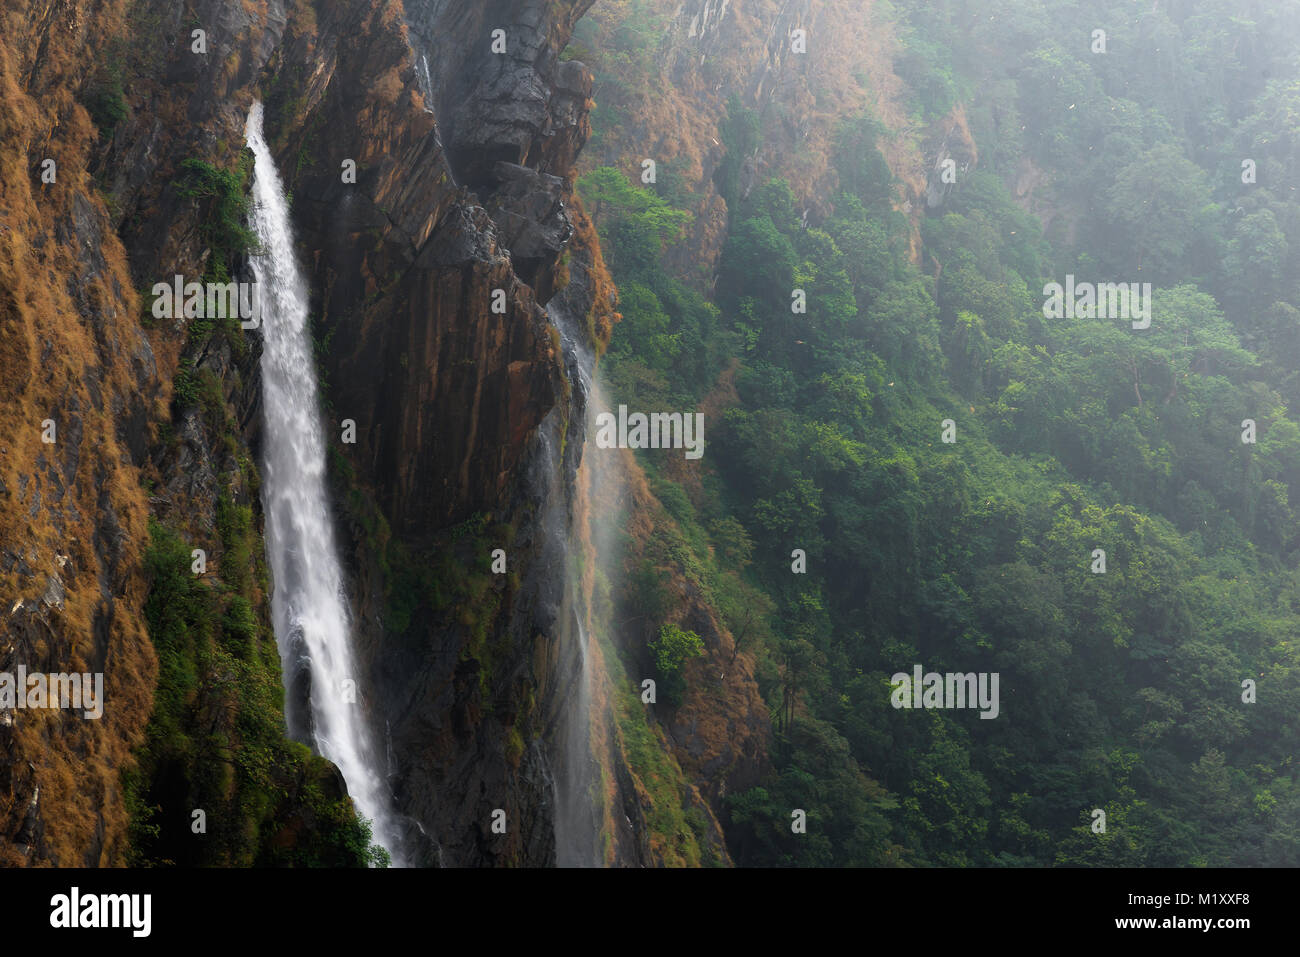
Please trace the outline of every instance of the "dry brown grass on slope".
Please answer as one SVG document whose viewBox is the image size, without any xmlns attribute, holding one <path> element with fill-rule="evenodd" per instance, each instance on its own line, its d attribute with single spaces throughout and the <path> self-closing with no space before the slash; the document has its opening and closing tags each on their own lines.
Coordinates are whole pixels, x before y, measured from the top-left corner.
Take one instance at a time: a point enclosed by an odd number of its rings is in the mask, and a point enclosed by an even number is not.
<svg viewBox="0 0 1300 957">
<path fill-rule="evenodd" d="M 0 729 L 0 761 L 8 787 L 0 793 L 0 843 L 5 863 L 34 862 L 11 843 L 37 787 L 44 859 L 67 865 L 115 863 L 127 825 L 117 777 L 149 717 L 156 663 L 140 619 L 145 587 L 139 573 L 141 543 L 147 539 L 145 493 L 117 434 L 117 412 L 148 387 L 132 364 L 142 348 L 136 301 L 124 255 L 85 167 L 97 134 L 74 92 L 93 57 L 93 46 L 121 27 L 124 2 L 31 5 L 5 11 L 0 33 L 0 325 L 0 450 L 0 557 L 0 615 L 5 616 L 0 647 L 0 667 L 47 671 L 104 670 L 106 702 L 103 719 L 93 722 L 66 711 L 18 711 L 10 729 Z M 41 183 L 41 160 L 56 160 L 56 182 Z M 56 578 L 65 589 L 62 600 L 41 601 Z M 57 442 L 41 442 L 42 421 L 55 422 Z"/>
<path fill-rule="evenodd" d="M 580 263 L 586 263 L 587 280 L 591 286 L 591 310 L 588 320 L 589 331 L 595 340 L 596 349 L 602 354 L 608 342 L 614 325 L 622 316 L 617 312 L 618 293 L 611 274 L 604 260 L 595 228 L 585 210 L 576 190 L 571 196 L 569 211 L 574 230 L 569 245 L 571 266 L 561 268 L 574 269 Z"/>
<path fill-rule="evenodd" d="M 714 16 L 703 35 L 689 35 L 701 5 L 673 0 L 651 0 L 650 9 L 667 23 L 664 45 L 649 61 L 649 73 L 619 72 L 630 98 L 620 105 L 627 119 L 616 128 L 599 130 L 601 149 L 586 151 L 581 159 L 583 169 L 612 164 L 634 175 L 643 156 L 680 164 L 679 172 L 696 195 L 696 220 L 677 266 L 688 269 L 702 262 L 711 268 L 725 237 L 725 213 L 711 179 L 726 152 L 719 129 L 726 117 L 728 94 L 739 93 L 743 104 L 763 116 L 764 142 L 750 163 L 756 180 L 785 177 L 802 203 L 821 214 L 827 213 L 839 182 L 830 157 L 840 121 L 868 112 L 887 128 L 878 145 L 899 184 L 898 204 L 916 224 L 927 175 L 920 142 L 925 131 L 910 128 L 906 86 L 892 68 L 899 44 L 885 12 L 871 0 L 812 0 L 803 6 L 768 0 L 730 3 L 720 23 Z M 634 12 L 631 3 L 598 4 L 589 15 L 605 38 L 612 38 Z M 790 53 L 789 29 L 807 29 L 807 54 Z"/>
</svg>

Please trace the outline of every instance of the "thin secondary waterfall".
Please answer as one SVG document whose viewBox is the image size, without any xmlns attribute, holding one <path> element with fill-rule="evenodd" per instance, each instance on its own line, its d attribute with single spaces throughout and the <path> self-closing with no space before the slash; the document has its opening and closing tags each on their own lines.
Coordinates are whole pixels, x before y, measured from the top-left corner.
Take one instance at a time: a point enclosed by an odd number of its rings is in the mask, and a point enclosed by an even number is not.
<svg viewBox="0 0 1300 957">
<path fill-rule="evenodd" d="M 562 551 L 565 571 L 561 619 L 562 626 L 561 669 L 565 674 L 564 708 L 559 737 L 562 758 L 555 775 L 556 810 L 555 814 L 556 862 L 559 867 L 587 867 L 601 864 L 599 847 L 603 805 L 593 719 L 594 631 L 605 624 L 593 618 L 594 565 L 602 559 L 590 537 L 592 503 L 598 481 L 605 475 L 604 463 L 592 459 L 593 443 L 586 440 L 573 491 L 572 513 L 562 510 L 564 518 L 549 531 Z M 559 301 L 547 307 L 560 336 L 568 370 L 575 387 L 575 402 L 582 402 L 589 439 L 595 405 L 605 405 L 594 379 L 595 357 L 577 332 L 571 315 Z M 554 468 L 562 474 L 564 465 L 557 461 Z"/>
<path fill-rule="evenodd" d="M 287 687 L 286 716 L 290 727 L 309 736 L 317 751 L 340 769 L 358 811 L 373 822 L 373 840 L 386 848 L 398 864 L 397 831 L 384 775 L 384 751 L 373 742 L 356 688 L 359 682 L 351 643 L 350 620 L 326 493 L 326 446 L 319 414 L 318 391 L 308 319 L 308 289 L 296 261 L 285 192 L 262 131 L 262 104 L 255 103 L 248 117 L 246 139 L 255 156 L 251 224 L 263 248 L 251 265 L 258 288 L 264 346 L 261 361 L 265 433 L 261 491 L 265 516 L 265 543 L 273 579 L 272 614 Z M 298 693 L 302 682 L 309 688 L 305 712 Z"/>
</svg>

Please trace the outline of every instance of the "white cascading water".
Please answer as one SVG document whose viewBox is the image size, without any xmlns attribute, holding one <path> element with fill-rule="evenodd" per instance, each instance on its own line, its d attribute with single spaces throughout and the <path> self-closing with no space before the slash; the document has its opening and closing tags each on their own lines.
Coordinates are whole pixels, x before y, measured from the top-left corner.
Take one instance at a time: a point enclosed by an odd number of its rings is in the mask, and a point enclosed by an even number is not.
<svg viewBox="0 0 1300 957">
<path fill-rule="evenodd" d="M 594 418 L 597 407 L 603 410 L 604 401 L 594 380 L 595 357 L 577 332 L 573 318 L 563 304 L 554 300 L 547 310 L 560 336 L 571 380 L 585 405 L 587 428 L 572 517 L 563 508 L 553 507 L 548 521 L 550 538 L 560 551 L 565 570 L 561 616 L 562 627 L 561 672 L 573 667 L 563 694 L 564 707 L 560 739 L 562 764 L 555 769 L 555 803 L 556 865 L 567 868 L 596 866 L 600 863 L 599 844 L 603 797 L 597 787 L 600 777 L 593 748 L 591 629 L 603 627 L 603 622 L 593 621 L 591 584 L 575 565 L 574 557 L 581 554 L 589 564 L 603 561 L 587 534 L 597 481 L 606 473 L 605 463 L 595 459 L 605 451 L 594 452 Z M 552 465 L 555 475 L 563 475 L 563 463 L 557 458 Z"/>
<path fill-rule="evenodd" d="M 287 714 L 296 703 L 286 698 L 287 718 L 310 727 L 316 751 L 339 767 L 358 812 L 373 822 L 373 841 L 385 847 L 398 865 L 397 832 L 384 775 L 384 751 L 374 745 L 358 695 L 344 695 L 345 681 L 358 682 L 350 634 L 350 620 L 326 493 L 326 447 L 319 411 L 312 341 L 308 324 L 308 289 L 296 262 L 286 195 L 262 130 L 263 107 L 255 102 L 247 120 L 246 140 L 255 156 L 251 225 L 263 248 L 251 261 L 258 288 L 264 346 L 261 361 L 265 433 L 261 492 L 265 516 L 265 543 L 273 578 L 272 615 L 286 682 L 304 666 L 310 670 L 310 716 Z"/>
</svg>

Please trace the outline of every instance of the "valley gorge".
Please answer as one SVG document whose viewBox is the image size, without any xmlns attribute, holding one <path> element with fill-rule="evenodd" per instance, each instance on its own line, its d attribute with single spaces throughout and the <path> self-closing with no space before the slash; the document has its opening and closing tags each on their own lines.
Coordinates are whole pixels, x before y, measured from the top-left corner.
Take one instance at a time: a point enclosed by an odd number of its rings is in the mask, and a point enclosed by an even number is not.
<svg viewBox="0 0 1300 957">
<path fill-rule="evenodd" d="M 103 716 L 0 698 L 0 868 L 1104 868 L 1293 866 L 1300 860 L 1299 605 L 1300 204 L 1285 183 L 1300 158 L 1299 0 L 182 0 L 8 0 L 0 20 L 0 673 L 103 675 Z M 994 691 L 982 712 L 955 694 L 891 705 L 891 686 L 927 672 Z M 1140 314 L 1108 315 L 1104 294 L 1073 308 L 1082 287 L 1143 290 Z"/>
</svg>

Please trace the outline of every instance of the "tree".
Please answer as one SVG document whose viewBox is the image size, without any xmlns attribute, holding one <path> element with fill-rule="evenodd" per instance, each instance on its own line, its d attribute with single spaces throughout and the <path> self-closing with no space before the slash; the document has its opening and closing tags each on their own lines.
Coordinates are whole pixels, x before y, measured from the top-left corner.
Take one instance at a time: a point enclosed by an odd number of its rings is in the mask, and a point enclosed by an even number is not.
<svg viewBox="0 0 1300 957">
<path fill-rule="evenodd" d="M 1206 218 L 1211 199 L 1206 174 L 1173 143 L 1163 143 L 1134 158 L 1116 173 L 1114 184 L 1103 192 L 1104 231 L 1101 248 L 1115 250 L 1110 259 L 1110 269 L 1122 276 L 1134 271 L 1131 281 L 1148 277 L 1157 282 L 1166 281 L 1188 266 L 1187 255 Z"/>
<path fill-rule="evenodd" d="M 684 666 L 689 659 L 704 656 L 706 652 L 701 638 L 696 632 L 682 630 L 678 625 L 669 623 L 661 627 L 659 637 L 650 643 L 650 649 L 654 657 L 664 696 L 673 706 L 680 706 L 685 691 Z"/>
<path fill-rule="evenodd" d="M 593 206 L 592 219 L 599 225 L 607 216 L 611 258 L 640 272 L 655 268 L 664 244 L 679 236 L 684 226 L 692 220 L 690 211 L 675 209 L 654 192 L 634 185 L 615 167 L 601 167 L 579 178 L 577 184 L 580 195 Z"/>
</svg>

